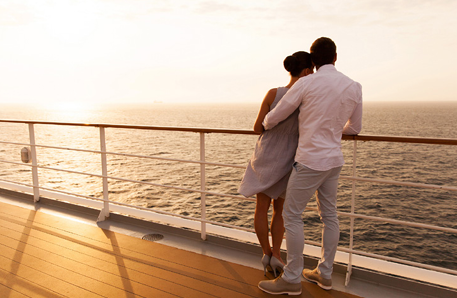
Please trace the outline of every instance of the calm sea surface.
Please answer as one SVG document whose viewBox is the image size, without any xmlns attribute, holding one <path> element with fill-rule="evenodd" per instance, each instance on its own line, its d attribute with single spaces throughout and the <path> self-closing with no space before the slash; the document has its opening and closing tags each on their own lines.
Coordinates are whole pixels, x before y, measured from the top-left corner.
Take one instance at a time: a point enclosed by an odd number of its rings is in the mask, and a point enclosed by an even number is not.
<svg viewBox="0 0 457 298">
<path fill-rule="evenodd" d="M 0 111 L 0 119 L 37 120 L 71 122 L 242 129 L 251 129 L 257 113 L 258 104 L 230 105 L 225 104 L 199 105 L 182 105 L 152 104 L 143 106 L 121 106 L 88 111 L 74 109 L 71 113 L 58 110 L 4 107 Z M 381 142 L 358 142 L 357 174 L 362 177 L 453 186 L 457 187 L 457 146 L 385 143 Z M 355 212 L 362 214 L 423 223 L 446 227 L 457 228 L 457 192 L 357 182 Z M 406 227 L 366 220 L 356 219 L 355 224 L 355 249 L 453 269 L 457 269 L 457 235 L 437 231 Z M 457 138 L 457 103 L 367 103 L 364 107 L 364 127 L 361 134 L 442 138 Z M 193 133 L 116 129 L 106 129 L 107 151 L 128 153 L 156 157 L 199 160 L 199 134 Z M 200 168 L 197 164 L 108 155 L 109 176 L 193 189 L 200 189 Z M 110 200 L 192 216 L 200 217 L 200 197 L 199 193 L 109 179 Z M 206 136 L 206 161 L 245 165 L 253 152 L 257 136 L 210 134 Z M 75 148 L 100 150 L 98 128 L 35 125 L 36 144 Z M 207 217 L 211 220 L 252 228 L 255 203 L 231 198 L 209 195 L 207 199 Z M 38 148 L 38 163 L 42 166 L 100 174 L 100 158 L 97 154 L 54 149 Z M 100 178 L 39 169 L 40 186 L 102 198 L 102 186 Z M 236 194 L 244 169 L 206 166 L 207 190 L 219 193 Z M 1 163 L 0 168 L 0 179 L 32 183 L 30 167 Z M 0 123 L 0 141 L 29 142 L 27 125 Z M 316 212 L 307 211 L 304 216 L 306 240 L 320 241 L 321 224 Z M 340 211 L 350 212 L 351 181 L 340 180 L 338 207 Z M 20 162 L 20 145 L 0 144 L 0 159 Z M 343 141 L 343 149 L 347 165 L 343 169 L 342 175 L 350 175 L 351 170 L 353 142 Z M 347 247 L 349 242 L 349 219 L 340 217 L 341 233 L 340 245 Z M 317 206 L 313 198 L 309 206 Z"/>
</svg>

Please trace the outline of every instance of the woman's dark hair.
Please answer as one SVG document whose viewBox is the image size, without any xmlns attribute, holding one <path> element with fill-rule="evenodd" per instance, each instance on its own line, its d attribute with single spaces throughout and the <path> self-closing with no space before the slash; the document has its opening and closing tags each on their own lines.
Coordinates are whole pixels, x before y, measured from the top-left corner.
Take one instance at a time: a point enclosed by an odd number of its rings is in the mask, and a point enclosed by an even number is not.
<svg viewBox="0 0 457 298">
<path fill-rule="evenodd" d="M 292 76 L 296 77 L 300 75 L 300 74 L 304 69 L 313 67 L 312 65 L 311 56 L 308 52 L 300 51 L 286 57 L 283 63 L 285 68 L 290 74 Z"/>
<path fill-rule="evenodd" d="M 310 49 L 312 60 L 317 67 L 327 64 L 333 64 L 336 53 L 336 46 L 334 42 L 329 38 L 325 37 L 321 37 L 314 41 Z"/>
</svg>

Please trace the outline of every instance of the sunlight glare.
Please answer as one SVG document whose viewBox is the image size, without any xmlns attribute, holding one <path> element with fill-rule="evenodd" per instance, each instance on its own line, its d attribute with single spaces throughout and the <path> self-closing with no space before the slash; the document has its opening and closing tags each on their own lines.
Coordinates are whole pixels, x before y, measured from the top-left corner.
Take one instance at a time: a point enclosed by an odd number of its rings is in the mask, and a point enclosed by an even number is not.
<svg viewBox="0 0 457 298">
<path fill-rule="evenodd" d="M 58 119 L 54 119 L 57 121 L 72 122 L 83 122 L 87 123 L 92 121 L 96 108 L 97 107 L 87 102 L 58 102 L 54 103 L 46 103 L 46 110 L 51 111 L 53 114 L 58 115 Z"/>
<path fill-rule="evenodd" d="M 56 110 L 64 112 L 79 113 L 90 110 L 91 109 L 88 104 L 81 102 L 60 102 L 56 103 L 50 104 L 50 108 L 53 110 Z"/>
</svg>

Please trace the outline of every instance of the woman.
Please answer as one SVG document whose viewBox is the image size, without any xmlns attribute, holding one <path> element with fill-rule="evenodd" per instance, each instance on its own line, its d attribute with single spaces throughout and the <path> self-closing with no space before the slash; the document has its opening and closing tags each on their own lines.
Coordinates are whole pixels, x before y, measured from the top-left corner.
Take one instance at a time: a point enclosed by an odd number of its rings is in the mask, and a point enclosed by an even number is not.
<svg viewBox="0 0 457 298">
<path fill-rule="evenodd" d="M 267 113 L 275 107 L 284 95 L 298 79 L 309 74 L 313 73 L 313 67 L 309 53 L 301 51 L 285 58 L 284 66 L 291 76 L 289 84 L 284 87 L 280 87 L 269 90 L 262 103 L 253 130 L 261 134 L 257 141 L 253 155 L 246 170 L 238 192 L 247 197 L 256 194 L 256 205 L 254 223 L 256 233 L 263 251 L 262 263 L 265 275 L 267 269 L 271 269 L 276 277 L 278 271 L 283 269 L 284 263 L 280 254 L 280 249 L 284 234 L 284 224 L 282 216 L 282 212 L 287 184 L 294 160 L 295 152 L 298 145 L 298 109 L 285 120 L 271 130 L 264 131 L 262 123 Z M 272 245 L 270 247 L 268 223 L 268 211 L 273 198 L 273 213 L 271 224 Z"/>
</svg>

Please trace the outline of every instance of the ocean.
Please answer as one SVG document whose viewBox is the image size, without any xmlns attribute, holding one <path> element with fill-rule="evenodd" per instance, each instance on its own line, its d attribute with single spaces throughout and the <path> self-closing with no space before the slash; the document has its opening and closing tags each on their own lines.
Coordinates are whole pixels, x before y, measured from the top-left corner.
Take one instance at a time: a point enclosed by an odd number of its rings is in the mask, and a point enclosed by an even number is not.
<svg viewBox="0 0 457 298">
<path fill-rule="evenodd" d="M 5 106 L 0 110 L 0 119 L 36 120 L 66 122 L 242 129 L 251 129 L 258 111 L 258 104 L 172 104 L 156 103 L 141 105 L 121 105 L 100 109 L 64 111 L 60 109 Z M 358 142 L 357 157 L 357 175 L 362 177 L 453 186 L 457 186 L 457 146 L 373 142 Z M 457 228 L 457 192 L 361 182 L 356 182 L 355 213 L 423 223 L 453 228 Z M 407 227 L 367 220 L 355 219 L 354 249 L 457 270 L 457 234 Z M 362 135 L 406 136 L 457 139 L 457 102 L 365 102 Z M 107 151 L 169 158 L 199 160 L 199 133 L 115 129 L 107 128 L 106 133 Z M 200 189 L 200 166 L 196 164 L 108 155 L 108 174 L 115 177 L 194 189 Z M 109 179 L 110 200 L 196 217 L 200 217 L 200 194 L 196 193 Z M 251 156 L 257 137 L 253 135 L 207 134 L 206 139 L 206 161 L 245 165 Z M 36 144 L 95 150 L 100 148 L 98 128 L 35 125 Z M 207 216 L 210 220 L 253 228 L 254 202 L 219 196 L 207 195 Z M 100 158 L 97 154 L 44 148 L 38 148 L 38 162 L 42 166 L 101 174 Z M 40 186 L 102 198 L 102 186 L 100 178 L 39 169 Z M 217 166 L 206 166 L 207 190 L 235 195 L 244 170 Z M 0 123 L 0 141 L 29 143 L 27 125 Z M 32 184 L 30 167 L 1 163 L 0 178 Z M 321 224 L 318 214 L 307 210 L 303 216 L 306 240 L 321 241 Z M 338 211 L 350 212 L 352 182 L 341 179 L 339 188 Z M 20 145 L 0 144 L 0 160 L 20 162 Z M 346 162 L 341 175 L 351 175 L 353 141 L 343 141 L 343 150 Z M 341 235 L 339 246 L 349 246 L 349 218 L 340 217 Z M 308 206 L 317 207 L 313 198 Z"/>
</svg>

